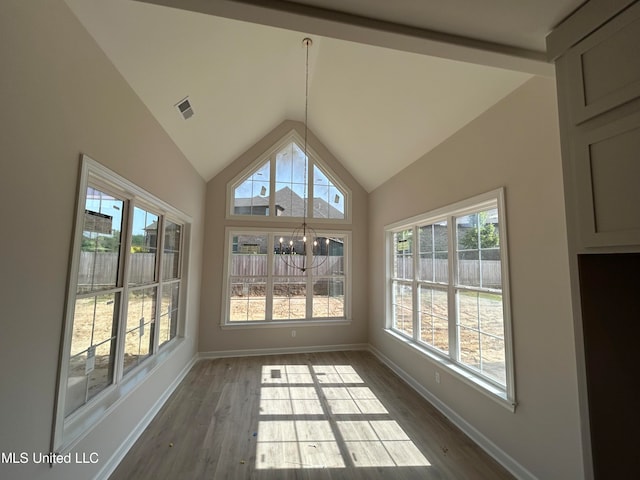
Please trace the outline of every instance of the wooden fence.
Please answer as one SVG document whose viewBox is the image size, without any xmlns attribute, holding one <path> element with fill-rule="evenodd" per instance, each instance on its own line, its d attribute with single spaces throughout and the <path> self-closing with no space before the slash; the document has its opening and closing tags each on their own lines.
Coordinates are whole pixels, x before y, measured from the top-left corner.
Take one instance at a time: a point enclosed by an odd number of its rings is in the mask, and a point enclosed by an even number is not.
<svg viewBox="0 0 640 480">
<path fill-rule="evenodd" d="M 81 290 L 94 285 L 115 285 L 118 265 L 118 253 L 107 253 L 81 252 L 78 283 Z M 480 274 L 482 270 L 482 287 L 501 288 L 501 262 L 494 260 L 484 260 L 480 269 L 480 262 L 476 260 L 458 260 L 459 283 L 466 285 L 480 285 Z M 267 276 L 268 255 L 233 255 L 231 267 L 231 276 Z M 142 283 L 144 279 L 153 278 L 155 255 L 151 253 L 135 253 L 131 257 L 129 276 L 129 283 Z M 420 278 L 447 281 L 448 275 L 448 260 L 420 259 L 419 268 L 422 273 Z M 302 266 L 303 256 L 284 255 L 275 257 L 273 274 L 277 276 L 298 276 L 302 273 L 297 267 Z M 319 256 L 317 262 L 322 262 L 318 267 L 313 269 L 313 276 L 344 275 L 344 256 Z M 413 278 L 413 260 L 398 258 L 396 261 L 397 271 L 402 278 Z M 176 268 L 177 254 L 168 253 L 164 254 L 164 270 Z"/>
<path fill-rule="evenodd" d="M 458 283 L 462 285 L 478 286 L 481 285 L 488 288 L 501 288 L 501 262 L 498 260 L 483 260 L 481 266 L 479 260 L 458 260 Z M 442 259 L 420 259 L 418 264 L 419 272 L 419 278 L 431 281 L 447 282 L 448 278 L 449 261 Z M 399 278 L 413 278 L 413 259 L 409 258 L 396 258 L 396 270 Z M 482 283 L 479 282 L 482 273 Z"/>
<path fill-rule="evenodd" d="M 115 285 L 118 268 L 118 253 L 104 252 L 86 252 L 81 252 L 78 279 L 79 291 L 91 289 L 91 287 Z M 134 253 L 129 264 L 129 283 L 147 283 L 154 278 L 155 259 L 156 255 L 152 253 Z M 163 271 L 178 271 L 176 263 L 179 259 L 179 254 L 173 253 L 165 253 L 163 257 Z"/>
<path fill-rule="evenodd" d="M 231 270 L 231 276 L 256 276 L 263 277 L 267 276 L 267 268 L 268 256 L 263 254 L 247 254 L 245 255 L 234 255 L 232 259 Z M 313 276 L 344 275 L 344 258 L 340 256 L 319 256 L 310 264 L 305 264 L 309 270 L 313 267 Z M 300 269 L 303 265 L 305 258 L 301 255 L 276 255 L 274 259 L 274 266 L 273 275 L 278 276 L 299 276 L 303 274 Z"/>
</svg>

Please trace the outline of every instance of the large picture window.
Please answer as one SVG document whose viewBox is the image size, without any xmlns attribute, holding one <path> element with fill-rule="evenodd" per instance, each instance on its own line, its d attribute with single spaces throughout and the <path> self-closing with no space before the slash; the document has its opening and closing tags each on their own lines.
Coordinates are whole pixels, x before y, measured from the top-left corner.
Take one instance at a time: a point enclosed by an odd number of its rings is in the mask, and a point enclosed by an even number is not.
<svg viewBox="0 0 640 480">
<path fill-rule="evenodd" d="M 332 171 L 324 161 L 307 145 L 305 158 L 304 140 L 295 128 L 277 141 L 227 184 L 227 216 L 234 224 L 226 229 L 225 258 L 221 320 L 222 327 L 248 327 L 286 325 L 294 323 L 345 322 L 350 320 L 349 303 L 349 285 L 350 231 L 344 228 L 350 223 L 350 190 Z M 306 228 L 307 222 L 314 236 L 305 243 L 306 233 L 298 235 L 301 222 Z"/>
<path fill-rule="evenodd" d="M 388 241 L 389 275 L 388 297 L 390 330 L 406 338 L 437 360 L 504 399 L 512 406 L 515 402 L 511 346 L 506 237 L 503 190 L 498 190 L 436 211 L 425 214 L 387 228 Z"/>
<path fill-rule="evenodd" d="M 117 400 L 119 386 L 124 383 L 138 381 L 141 376 L 131 374 L 148 359 L 167 349 L 178 335 L 183 291 L 183 236 L 188 220 L 179 212 L 88 158 L 84 157 L 81 177 L 73 254 L 60 368 L 54 449 L 70 443 L 86 426 L 85 419 L 98 409 L 102 409 Z"/>
<path fill-rule="evenodd" d="M 223 316 L 225 325 L 262 324 L 273 322 L 310 321 L 331 321 L 347 319 L 348 294 L 347 287 L 348 274 L 346 256 L 348 249 L 349 235 L 345 232 L 318 232 L 317 245 L 304 254 L 301 246 L 290 245 L 291 233 L 276 230 L 260 231 L 249 229 L 227 229 L 227 242 L 226 269 L 228 273 L 225 298 L 227 299 Z M 304 271 L 300 269 L 304 258 L 309 268 Z"/>
</svg>

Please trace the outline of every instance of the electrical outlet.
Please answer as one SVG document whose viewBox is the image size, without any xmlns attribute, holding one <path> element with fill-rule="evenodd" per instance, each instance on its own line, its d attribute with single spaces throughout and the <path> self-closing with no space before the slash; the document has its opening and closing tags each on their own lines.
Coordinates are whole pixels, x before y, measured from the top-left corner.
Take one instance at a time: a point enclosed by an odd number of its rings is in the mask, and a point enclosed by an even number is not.
<svg viewBox="0 0 640 480">
<path fill-rule="evenodd" d="M 440 384 L 440 373 L 436 371 L 435 373 L 435 377 L 436 383 Z"/>
<path fill-rule="evenodd" d="M 296 330 L 291 330 L 291 335 L 292 337 L 296 337 Z"/>
</svg>

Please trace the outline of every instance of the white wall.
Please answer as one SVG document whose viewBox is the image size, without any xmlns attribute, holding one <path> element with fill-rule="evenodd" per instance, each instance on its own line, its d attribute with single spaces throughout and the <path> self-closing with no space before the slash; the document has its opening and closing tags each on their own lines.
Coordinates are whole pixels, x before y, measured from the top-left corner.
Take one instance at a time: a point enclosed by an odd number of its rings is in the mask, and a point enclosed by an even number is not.
<svg viewBox="0 0 640 480">
<path fill-rule="evenodd" d="M 135 391 L 73 449 L 78 452 L 97 452 L 101 461 L 94 466 L 0 465 L 0 477 L 15 479 L 60 479 L 91 478 L 104 464 L 167 387 L 195 355 L 199 306 L 205 184 L 66 6 L 62 0 L 3 0 L 0 4 L 0 219 L 0 366 L 0 452 L 49 452 L 61 331 L 81 151 L 193 218 L 186 341 Z"/>
<path fill-rule="evenodd" d="M 142 416 L 194 355 L 200 326 L 200 351 L 271 348 L 365 342 L 371 343 L 537 478 L 582 478 L 576 381 L 554 81 L 535 78 L 368 196 L 354 183 L 354 243 L 360 245 L 354 260 L 354 322 L 351 327 L 298 329 L 297 341 L 276 332 L 254 331 L 252 335 L 219 330 L 222 252 L 225 182 L 251 160 L 250 155 L 216 178 L 207 187 L 207 255 L 203 257 L 205 185 L 61 0 L 1 0 L 0 5 L 0 219 L 0 436 L 0 452 L 49 452 L 57 369 L 80 152 L 83 152 L 194 218 L 189 285 L 187 339 L 171 358 L 74 449 L 80 452 L 98 452 L 102 463 L 92 466 L 0 465 L 0 478 L 48 479 L 90 478 L 99 470 Z M 433 382 L 435 367 L 384 333 L 384 225 L 500 186 L 506 186 L 518 408 L 514 414 L 443 372 L 441 384 Z M 197 325 L 200 303 L 200 267 L 204 263 L 201 325 Z"/>
<path fill-rule="evenodd" d="M 578 479 L 583 477 L 579 424 L 577 381 L 573 333 L 556 98 L 553 79 L 533 78 L 436 148 L 370 194 L 369 212 L 370 216 L 370 343 L 492 442 L 526 471 L 540 479 Z M 505 186 L 509 252 L 517 398 L 519 403 L 515 414 L 443 371 L 440 385 L 434 382 L 435 364 L 409 349 L 384 332 L 385 313 L 384 225 L 444 206 L 501 186 Z"/>
</svg>

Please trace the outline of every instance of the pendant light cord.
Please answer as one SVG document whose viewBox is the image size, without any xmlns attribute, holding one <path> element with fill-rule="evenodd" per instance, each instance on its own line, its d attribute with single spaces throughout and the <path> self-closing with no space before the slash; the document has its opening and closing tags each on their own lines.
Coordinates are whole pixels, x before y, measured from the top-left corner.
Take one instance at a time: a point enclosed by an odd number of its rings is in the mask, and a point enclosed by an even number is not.
<svg viewBox="0 0 640 480">
<path fill-rule="evenodd" d="M 305 101 L 304 124 L 304 180 L 305 182 L 303 204 L 303 226 L 306 226 L 306 219 L 308 199 L 307 198 L 307 190 L 309 182 L 308 175 L 308 158 L 307 151 L 308 113 L 309 69 L 309 47 L 312 43 L 311 38 L 306 38 L 302 41 L 306 48 L 306 60 L 305 67 L 306 65 L 305 76 Z"/>
</svg>

